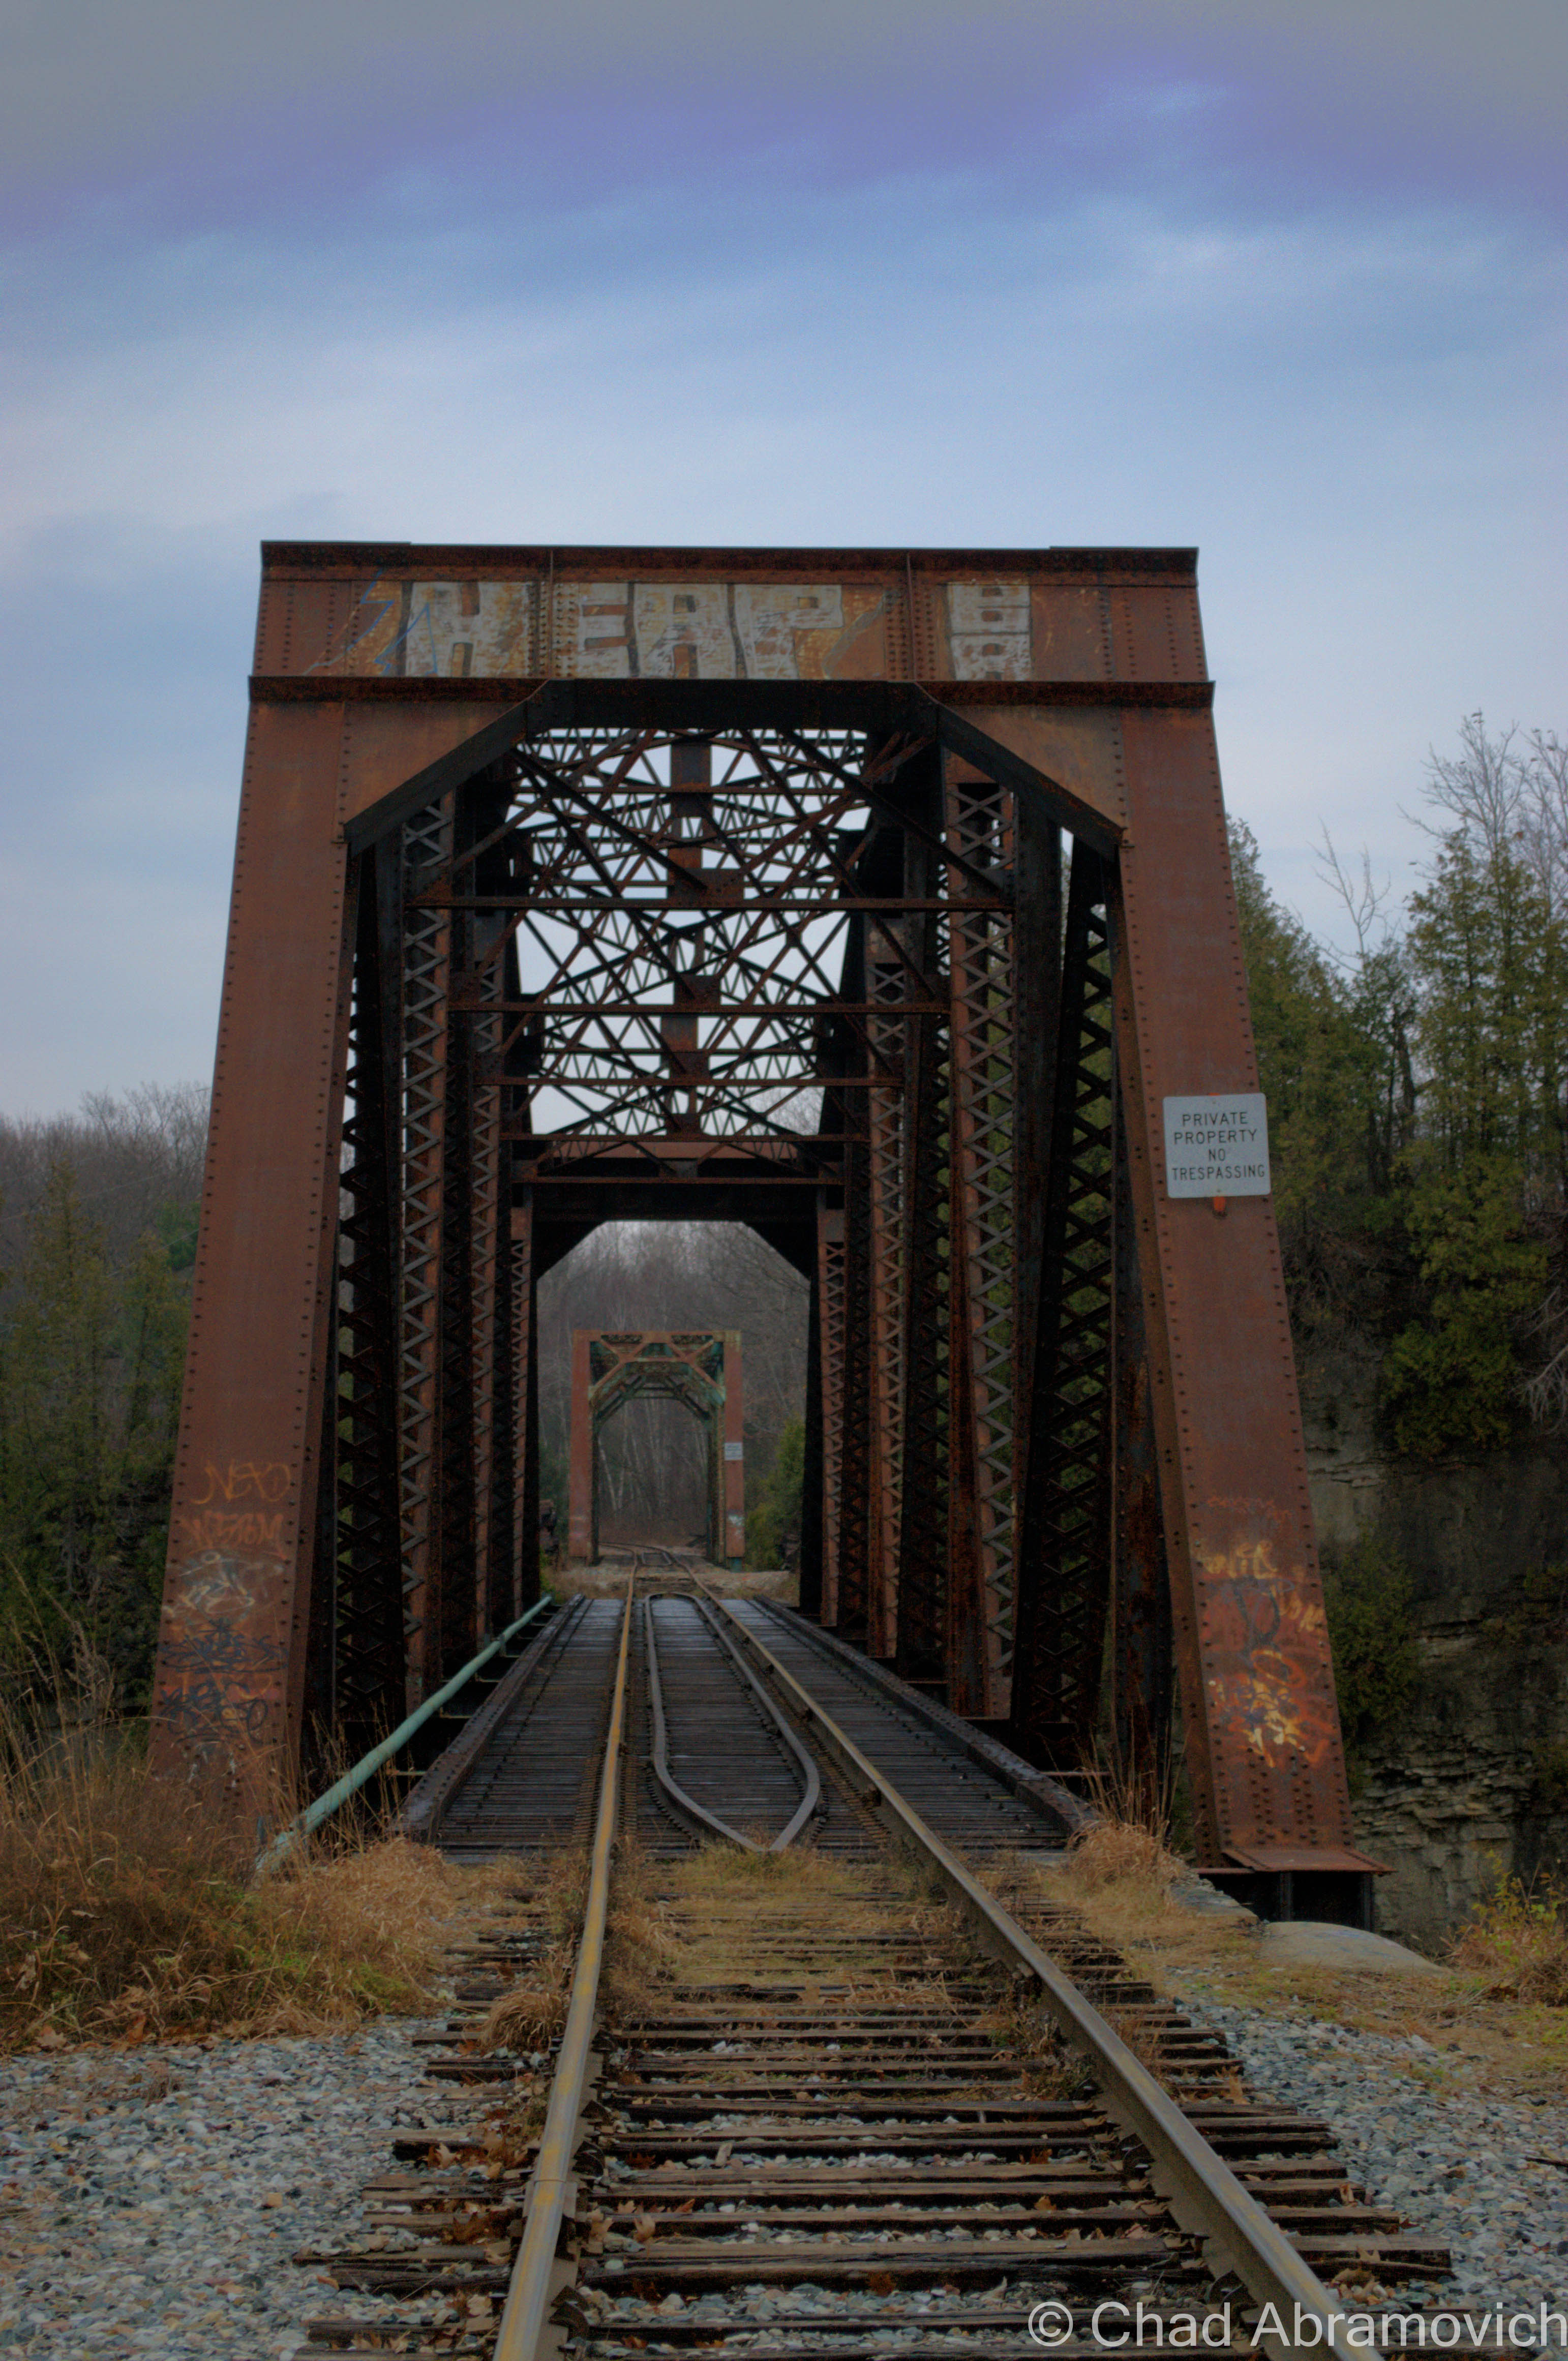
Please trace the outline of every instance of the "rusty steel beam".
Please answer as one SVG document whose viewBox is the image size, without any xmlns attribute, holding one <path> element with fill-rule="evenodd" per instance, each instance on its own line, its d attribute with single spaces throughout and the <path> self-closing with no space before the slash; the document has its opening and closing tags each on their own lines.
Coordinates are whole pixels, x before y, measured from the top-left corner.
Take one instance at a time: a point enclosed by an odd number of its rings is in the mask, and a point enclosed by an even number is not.
<svg viewBox="0 0 1568 2361">
<path fill-rule="evenodd" d="M 1195 1090 L 1255 1090 L 1255 1061 L 1212 729 L 1205 717 L 1131 713 L 1123 721 L 1129 841 L 1121 860 L 1123 939 L 1117 972 L 1116 1026 L 1127 1126 L 1127 1166 L 1138 1244 L 1180 1691 L 1201 1854 L 1207 1861 L 1272 1872 L 1363 1873 L 1374 1866 L 1354 1843 L 1311 1513 L 1287 1301 L 1272 1198 L 1172 1201 L 1164 1185 L 1162 1099 Z"/>
<path fill-rule="evenodd" d="M 839 1624 L 846 1369 L 846 1252 L 844 1211 L 826 1203 L 827 1191 L 820 1191 L 817 1208 L 817 1266 L 814 1301 L 817 1350 L 819 1418 L 814 1431 L 820 1436 L 820 1563 L 817 1581 L 820 1620 L 831 1630 Z"/>
<path fill-rule="evenodd" d="M 399 1212 L 392 1182 L 398 1168 L 400 963 L 398 955 L 399 882 L 396 846 L 383 843 L 355 863 L 356 932 L 349 1067 L 345 1079 L 345 1163 L 339 1238 L 339 1325 L 342 1380 L 341 1434 L 336 1505 L 336 1719 L 345 1745 L 363 1752 L 402 1717 L 405 1702 L 397 1403 Z"/>
<path fill-rule="evenodd" d="M 1110 1499 L 1113 1297 L 1113 1041 L 1111 1028 L 1111 885 L 1104 862 L 1084 847 L 1073 852 L 1059 994 L 1059 1026 L 1041 1243 L 1042 1279 L 1033 1354 L 1031 1455 L 1024 1467 L 1022 1537 L 1014 1719 L 1033 1752 L 1069 1771 L 1091 1756 L 1098 1717 L 1112 1557 Z"/>
<path fill-rule="evenodd" d="M 241 810 L 162 1615 L 154 1708 L 154 1763 L 165 1772 L 198 1771 L 228 1785 L 249 1809 L 271 1803 L 269 1789 L 303 1737 L 311 1573 L 317 1545 L 318 1477 L 336 1262 L 337 1172 L 344 1076 L 347 1062 L 351 943 L 345 856 L 334 851 L 341 730 L 331 708 L 299 708 L 253 713 Z"/>
<path fill-rule="evenodd" d="M 1011 915 L 949 909 L 950 1035 L 949 1466 L 948 1700 L 957 1710 L 977 1718 L 1004 1719 L 1009 1716 L 1014 1632 L 1014 999 Z M 947 840 L 951 851 L 1000 871 L 1011 865 L 1014 799 L 995 780 L 968 761 L 947 764 Z"/>
</svg>

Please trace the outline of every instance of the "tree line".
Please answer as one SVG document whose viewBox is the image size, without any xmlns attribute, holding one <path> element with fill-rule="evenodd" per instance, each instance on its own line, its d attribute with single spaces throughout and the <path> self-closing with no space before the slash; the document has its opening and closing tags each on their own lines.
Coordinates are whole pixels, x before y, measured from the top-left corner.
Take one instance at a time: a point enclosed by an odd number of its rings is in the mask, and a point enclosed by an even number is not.
<svg viewBox="0 0 1568 2361">
<path fill-rule="evenodd" d="M 1347 868 L 1325 841 L 1323 862 L 1344 903 L 1351 950 L 1340 954 L 1317 939 L 1268 890 L 1250 829 L 1233 823 L 1233 861 L 1262 1082 L 1268 1104 L 1276 1200 L 1298 1346 L 1332 1334 L 1357 1337 L 1376 1355 L 1376 1404 L 1385 1448 L 1419 1458 L 1475 1455 L 1514 1442 L 1532 1421 L 1560 1426 L 1568 1406 L 1568 749 L 1548 732 L 1491 734 L 1478 714 L 1463 723 L 1457 753 L 1431 759 L 1418 829 L 1418 884 L 1400 907 L 1363 862 Z"/>
<path fill-rule="evenodd" d="M 1491 732 L 1478 715 L 1464 722 L 1454 752 L 1431 759 L 1415 829 L 1418 884 L 1402 901 L 1325 846 L 1324 859 L 1345 904 L 1348 951 L 1321 941 L 1271 893 L 1250 829 L 1234 822 L 1231 847 L 1263 1087 L 1269 1102 L 1276 1199 L 1298 1344 L 1350 1337 L 1373 1362 L 1384 1448 L 1410 1457 L 1475 1456 L 1568 1419 L 1568 752 L 1552 733 Z M 205 1092 L 194 1085 L 95 1094 L 71 1118 L 0 1118 L 0 1618 L 12 1629 L 42 1612 L 89 1632 L 133 1702 L 145 1692 L 156 1630 L 206 1119 Z M 807 1294 L 805 1281 L 752 1234 L 728 1224 L 637 1224 L 597 1232 L 541 1282 L 542 1482 L 565 1522 L 571 1329 L 738 1327 L 744 1337 L 750 1554 L 773 1564 L 798 1530 Z M 696 1422 L 673 1402 L 631 1403 L 606 1431 L 601 1480 L 606 1535 L 691 1540 L 703 1523 L 702 1472 Z"/>
<path fill-rule="evenodd" d="M 207 1093 L 196 1084 L 89 1095 L 78 1115 L 44 1121 L 0 1117 L 0 1661 L 15 1668 L 35 1646 L 60 1657 L 82 1631 L 113 1667 L 124 1696 L 140 1698 L 150 1678 L 167 1533 L 207 1114 Z"/>
</svg>

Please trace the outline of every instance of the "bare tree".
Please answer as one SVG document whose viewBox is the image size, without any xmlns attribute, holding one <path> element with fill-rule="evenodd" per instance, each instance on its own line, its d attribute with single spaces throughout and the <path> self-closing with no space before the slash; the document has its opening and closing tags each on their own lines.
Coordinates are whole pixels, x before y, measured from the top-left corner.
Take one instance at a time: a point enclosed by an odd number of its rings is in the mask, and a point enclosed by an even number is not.
<svg viewBox="0 0 1568 2361">
<path fill-rule="evenodd" d="M 83 1210 L 104 1228 L 110 1259 L 118 1268 L 129 1259 L 147 1233 L 174 1224 L 190 1234 L 200 1195 L 210 1098 L 204 1084 L 177 1085 L 142 1084 L 116 1095 L 106 1091 L 87 1095 L 78 1115 L 48 1118 L 0 1117 L 0 1267 L 15 1271 L 52 1169 L 66 1163 L 71 1168 Z"/>
<path fill-rule="evenodd" d="M 1568 909 L 1568 750 L 1552 731 L 1522 732 L 1516 724 L 1493 738 L 1488 733 L 1482 712 L 1466 715 L 1460 727 L 1461 752 L 1449 758 L 1431 752 L 1428 764 L 1427 801 L 1492 861 L 1510 858 L 1522 863 L 1544 896 L 1548 917 L 1556 920 Z"/>
</svg>

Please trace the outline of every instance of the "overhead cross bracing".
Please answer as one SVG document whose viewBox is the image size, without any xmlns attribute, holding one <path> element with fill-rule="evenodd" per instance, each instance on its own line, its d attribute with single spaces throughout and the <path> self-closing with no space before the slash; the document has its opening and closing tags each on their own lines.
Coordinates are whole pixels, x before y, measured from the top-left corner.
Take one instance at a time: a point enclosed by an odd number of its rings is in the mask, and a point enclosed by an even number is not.
<svg viewBox="0 0 1568 2361">
<path fill-rule="evenodd" d="M 1163 1747 L 1177 1701 L 1204 1853 L 1241 1875 L 1361 1878 L 1351 1834 L 1271 1203 L 1172 1200 L 1163 1176 L 1163 1097 L 1255 1086 L 1190 553 L 433 550 L 281 544 L 268 549 L 158 1708 L 166 1759 L 233 1758 L 242 1785 L 328 1726 L 367 1734 L 437 1684 L 537 1590 L 539 1279 L 603 1220 L 741 1220 L 790 1259 L 812 1289 L 802 1601 L 829 1627 L 1062 1770 L 1109 1732 L 1144 1761 Z"/>
</svg>

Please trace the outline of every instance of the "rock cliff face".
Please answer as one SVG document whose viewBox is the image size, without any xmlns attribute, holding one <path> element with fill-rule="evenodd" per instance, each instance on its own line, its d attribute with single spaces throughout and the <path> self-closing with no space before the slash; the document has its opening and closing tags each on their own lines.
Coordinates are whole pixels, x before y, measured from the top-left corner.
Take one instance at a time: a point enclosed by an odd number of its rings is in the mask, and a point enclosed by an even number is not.
<svg viewBox="0 0 1568 2361">
<path fill-rule="evenodd" d="M 1568 1873 L 1568 1453 L 1560 1437 L 1470 1464 L 1415 1464 L 1381 1455 L 1373 1433 L 1371 1358 L 1342 1351 L 1304 1355 L 1300 1376 L 1315 1512 L 1323 1560 L 1330 1565 L 1369 1531 L 1395 1550 L 1412 1579 L 1411 1614 L 1421 1667 L 1415 1697 L 1365 1744 L 1365 1771 L 1355 1803 L 1358 1840 L 1391 1872 L 1378 1882 L 1377 1927 L 1429 1950 L 1437 1949 L 1498 1869 L 1525 1876 Z"/>
</svg>

